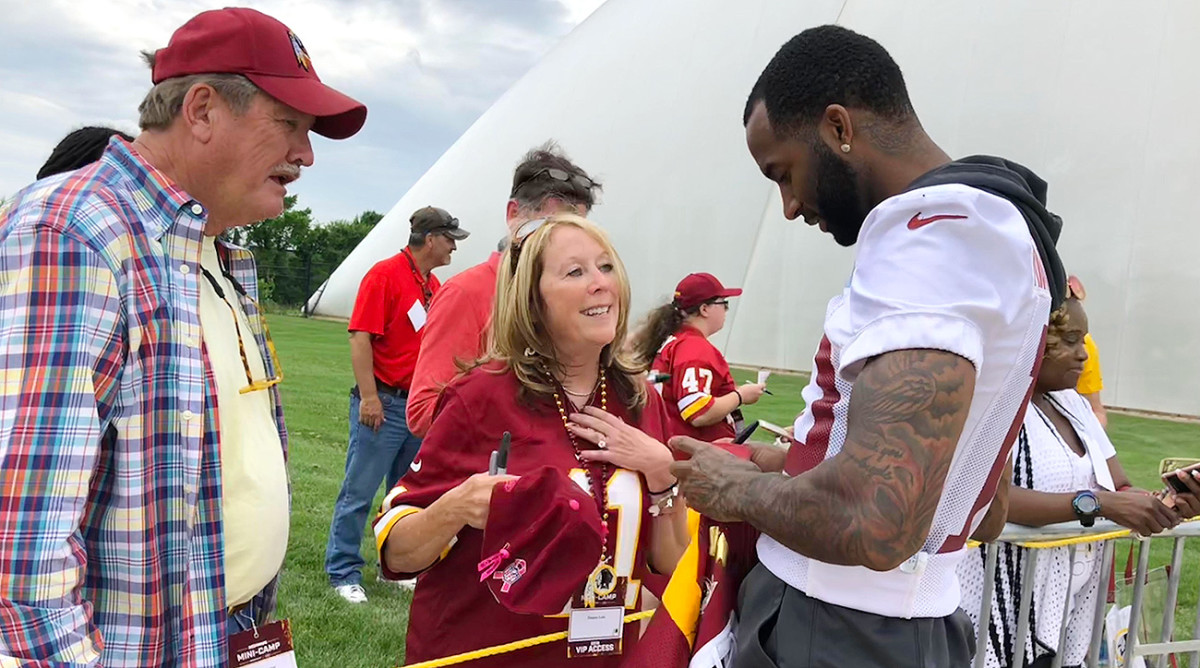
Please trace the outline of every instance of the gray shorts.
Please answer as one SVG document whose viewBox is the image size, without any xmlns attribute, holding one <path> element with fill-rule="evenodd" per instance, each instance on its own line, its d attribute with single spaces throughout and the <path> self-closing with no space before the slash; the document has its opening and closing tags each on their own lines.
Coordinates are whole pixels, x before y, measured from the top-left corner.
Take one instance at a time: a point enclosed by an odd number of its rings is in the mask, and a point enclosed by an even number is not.
<svg viewBox="0 0 1200 668">
<path fill-rule="evenodd" d="M 810 597 L 780 580 L 760 563 L 746 577 L 739 592 L 737 645 L 733 668 L 969 668 L 975 649 L 972 624 L 961 608 L 948 617 L 903 619 L 886 617 L 831 604 Z"/>
</svg>

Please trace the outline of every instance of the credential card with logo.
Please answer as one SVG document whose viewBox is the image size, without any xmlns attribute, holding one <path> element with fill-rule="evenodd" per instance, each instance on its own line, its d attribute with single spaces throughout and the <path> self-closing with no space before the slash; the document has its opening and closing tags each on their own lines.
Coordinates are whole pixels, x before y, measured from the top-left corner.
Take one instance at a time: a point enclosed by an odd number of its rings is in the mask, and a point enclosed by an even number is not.
<svg viewBox="0 0 1200 668">
<path fill-rule="evenodd" d="M 624 626 L 626 578 L 619 578 L 609 594 L 596 594 L 594 608 L 584 604 L 582 591 L 572 598 L 569 620 L 567 645 L 569 658 L 617 655 L 622 654 L 622 641 Z"/>
<path fill-rule="evenodd" d="M 229 638 L 229 663 L 232 668 L 297 668 L 289 622 L 285 619 L 255 629 L 238 633 Z"/>
</svg>

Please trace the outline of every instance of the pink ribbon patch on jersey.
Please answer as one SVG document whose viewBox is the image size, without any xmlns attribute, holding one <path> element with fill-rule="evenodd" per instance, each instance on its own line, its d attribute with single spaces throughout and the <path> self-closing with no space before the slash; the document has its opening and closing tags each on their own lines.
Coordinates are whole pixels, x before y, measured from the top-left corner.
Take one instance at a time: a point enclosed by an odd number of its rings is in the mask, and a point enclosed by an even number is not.
<svg viewBox="0 0 1200 668">
<path fill-rule="evenodd" d="M 492 578 L 502 580 L 501 593 L 508 593 L 511 588 L 526 572 L 527 567 L 524 559 L 517 559 L 503 571 L 494 574 Z"/>
<path fill-rule="evenodd" d="M 493 575 L 510 555 L 509 549 L 510 545 L 507 542 L 498 552 L 480 562 L 477 566 L 477 572 L 481 573 L 480 578 L 480 582 L 485 581 L 488 577 Z"/>
</svg>

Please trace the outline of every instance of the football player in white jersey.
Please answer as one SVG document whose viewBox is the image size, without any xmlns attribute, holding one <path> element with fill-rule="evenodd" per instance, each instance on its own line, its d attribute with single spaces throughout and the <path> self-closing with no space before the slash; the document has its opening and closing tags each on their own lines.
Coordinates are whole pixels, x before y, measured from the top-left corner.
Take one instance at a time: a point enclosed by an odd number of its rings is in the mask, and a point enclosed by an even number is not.
<svg viewBox="0 0 1200 668">
<path fill-rule="evenodd" d="M 753 465 L 693 439 L 674 439 L 671 445 L 691 457 L 672 466 L 690 506 L 719 521 L 746 521 L 761 531 L 759 564 L 742 585 L 736 666 L 966 666 L 974 650 L 971 624 L 960 608 L 955 567 L 992 502 L 1033 384 L 1049 311 L 1065 294 L 1065 275 L 1054 248 L 1062 222 L 1045 208 L 1046 183 L 1021 165 L 983 155 L 954 161 L 924 132 L 909 99 L 900 69 L 880 44 L 837 25 L 805 30 L 781 47 L 752 89 L 744 116 L 748 148 L 764 175 L 779 186 L 787 219 L 803 218 L 846 246 L 857 244 L 856 266 L 844 292 L 830 301 L 810 383 L 804 392 L 807 409 L 795 422 L 795 441 L 785 457 L 756 456 Z"/>
</svg>

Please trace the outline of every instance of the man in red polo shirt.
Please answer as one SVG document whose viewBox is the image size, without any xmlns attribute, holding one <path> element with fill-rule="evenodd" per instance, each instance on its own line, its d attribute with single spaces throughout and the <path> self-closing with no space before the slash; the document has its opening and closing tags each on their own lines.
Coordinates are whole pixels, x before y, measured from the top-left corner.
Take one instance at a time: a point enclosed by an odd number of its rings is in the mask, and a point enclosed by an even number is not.
<svg viewBox="0 0 1200 668">
<path fill-rule="evenodd" d="M 423 438 L 431 425 L 442 389 L 460 372 L 459 362 L 470 363 L 485 354 L 501 251 L 496 251 L 486 261 L 453 276 L 436 296 L 425 327 L 407 406 L 407 426 L 414 435 Z M 527 153 L 516 168 L 506 214 L 510 238 L 518 234 L 525 223 L 560 213 L 571 213 L 586 216 L 595 202 L 595 194 L 602 186 L 570 161 L 556 144 L 548 142 Z"/>
<path fill-rule="evenodd" d="M 420 437 L 412 433 L 406 425 L 405 409 L 421 339 L 426 329 L 427 308 L 441 285 L 431 269 L 449 264 L 457 242 L 469 236 L 454 217 L 442 209 L 430 206 L 417 210 L 410 219 L 411 231 L 408 245 L 401 253 L 375 264 L 362 279 L 349 325 L 351 356 L 357 386 L 350 390 L 349 439 L 344 479 L 335 507 L 327 546 L 325 569 L 336 592 L 351 604 L 367 601 L 362 585 L 360 547 L 369 507 L 381 482 L 392 488 L 408 469 L 420 447 Z"/>
</svg>

